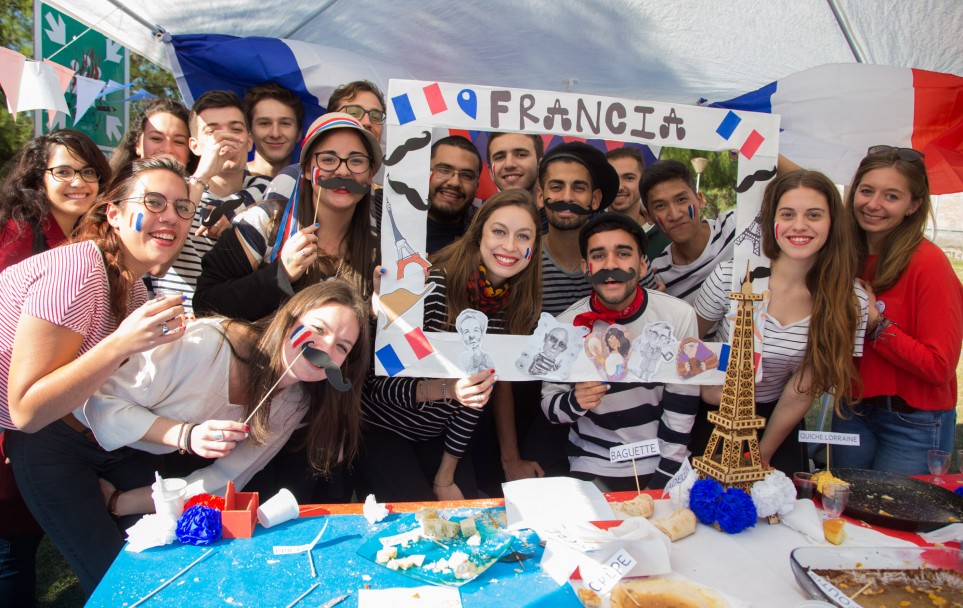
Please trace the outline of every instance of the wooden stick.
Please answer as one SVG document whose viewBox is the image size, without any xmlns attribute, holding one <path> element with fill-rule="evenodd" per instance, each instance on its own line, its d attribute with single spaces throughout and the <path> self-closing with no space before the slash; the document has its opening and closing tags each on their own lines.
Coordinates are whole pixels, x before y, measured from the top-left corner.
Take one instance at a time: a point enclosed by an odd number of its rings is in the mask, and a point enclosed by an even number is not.
<svg viewBox="0 0 963 608">
<path fill-rule="evenodd" d="M 830 471 L 830 444 L 826 444 L 826 470 L 828 474 Z"/>
<path fill-rule="evenodd" d="M 215 551 L 215 548 L 211 548 L 199 557 L 151 592 L 130 606 L 131 608 L 135 608 L 143 603 L 160 591 L 186 572 L 195 565 L 210 555 L 211 553 Z"/>
<path fill-rule="evenodd" d="M 315 204 L 314 221 L 315 225 L 317 222 L 318 213 L 318 209 L 320 202 L 320 195 L 321 189 L 319 185 L 318 191 L 318 195 L 317 193 Z M 313 182 L 313 177 L 312 180 Z"/>
<path fill-rule="evenodd" d="M 311 577 L 316 578 L 317 576 L 315 566 L 313 560 L 313 556 L 310 548 L 307 552 L 311 573 Z"/>
<path fill-rule="evenodd" d="M 850 595 L 850 599 L 854 599 L 861 594 L 868 588 L 872 585 L 872 582 L 867 582 L 862 588 L 857 591 L 851 596 Z"/>
<path fill-rule="evenodd" d="M 243 423 L 244 424 L 248 424 L 258 410 L 267 400 L 274 390 L 280 383 L 284 377 L 290 370 L 294 363 L 304 354 L 303 348 L 293 360 L 292 360 L 276 383 L 268 390 L 266 394 Z"/>
<path fill-rule="evenodd" d="M 284 608 L 291 608 L 297 604 L 303 599 L 317 588 L 321 584 L 316 582 L 306 591 L 299 596 Z"/>
<path fill-rule="evenodd" d="M 635 478 L 638 494 L 641 495 L 641 491 L 640 486 L 635 459 L 632 459 L 633 470 Z"/>
</svg>

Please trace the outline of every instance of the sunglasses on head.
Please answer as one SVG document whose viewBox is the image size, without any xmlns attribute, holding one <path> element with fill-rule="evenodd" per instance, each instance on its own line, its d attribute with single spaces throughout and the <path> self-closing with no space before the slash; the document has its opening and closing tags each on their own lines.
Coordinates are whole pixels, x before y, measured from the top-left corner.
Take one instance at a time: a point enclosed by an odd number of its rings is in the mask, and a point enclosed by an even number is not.
<svg viewBox="0 0 963 608">
<path fill-rule="evenodd" d="M 923 153 L 911 148 L 897 147 L 886 145 L 876 145 L 868 148 L 868 155 L 881 154 L 892 154 L 902 160 L 911 162 L 923 159 L 925 155 Z"/>
</svg>

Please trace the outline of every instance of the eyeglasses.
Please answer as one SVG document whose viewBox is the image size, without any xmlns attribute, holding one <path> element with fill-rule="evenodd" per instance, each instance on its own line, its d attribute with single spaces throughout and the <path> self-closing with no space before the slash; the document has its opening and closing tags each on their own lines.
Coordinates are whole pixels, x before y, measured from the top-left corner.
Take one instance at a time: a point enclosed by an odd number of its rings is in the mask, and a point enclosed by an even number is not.
<svg viewBox="0 0 963 608">
<path fill-rule="evenodd" d="M 385 123 L 386 115 L 384 111 L 376 109 L 366 109 L 362 106 L 352 104 L 354 105 L 347 105 L 342 107 L 340 111 L 348 114 L 358 120 L 362 120 L 366 113 L 369 117 L 371 122 L 377 124 L 381 124 Z"/>
<path fill-rule="evenodd" d="M 371 165 L 371 158 L 365 155 L 357 154 L 344 158 L 329 152 L 318 152 L 313 154 L 315 165 L 321 170 L 327 172 L 336 172 L 343 162 L 350 172 L 356 174 L 362 174 L 368 172 Z"/>
<path fill-rule="evenodd" d="M 899 159 L 911 162 L 921 160 L 926 156 L 923 153 L 911 148 L 897 147 L 886 145 L 876 145 L 868 148 L 868 155 L 891 153 L 896 155 Z"/>
<path fill-rule="evenodd" d="M 99 181 L 99 175 L 96 169 L 90 166 L 84 167 L 78 170 L 68 166 L 58 166 L 46 169 L 56 181 L 63 182 L 71 182 L 79 172 L 82 180 L 89 183 L 93 183 Z"/>
<path fill-rule="evenodd" d="M 448 181 L 453 175 L 457 174 L 460 180 L 470 182 L 474 182 L 480 177 L 476 172 L 468 170 L 463 170 L 457 171 L 453 168 L 447 165 L 438 165 L 431 169 L 434 176 L 442 181 Z"/>
<path fill-rule="evenodd" d="M 166 210 L 169 201 L 163 194 L 155 192 L 148 192 L 142 197 L 132 197 L 125 200 L 144 205 L 148 211 L 159 214 Z M 197 207 L 195 203 L 188 199 L 185 198 L 173 200 L 174 211 L 180 219 L 190 220 L 194 217 Z"/>
</svg>

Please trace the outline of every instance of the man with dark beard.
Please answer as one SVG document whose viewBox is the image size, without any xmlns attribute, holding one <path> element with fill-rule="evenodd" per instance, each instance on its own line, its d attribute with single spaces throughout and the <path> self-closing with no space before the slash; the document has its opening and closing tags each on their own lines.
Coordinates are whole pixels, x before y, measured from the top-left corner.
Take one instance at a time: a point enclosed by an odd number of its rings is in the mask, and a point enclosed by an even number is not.
<svg viewBox="0 0 963 608">
<path fill-rule="evenodd" d="M 667 384 L 659 382 L 630 382 L 608 383 L 591 381 L 572 384 L 544 382 L 541 405 L 549 420 L 568 430 L 568 451 L 572 477 L 595 482 L 603 491 L 628 491 L 636 488 L 636 470 L 639 486 L 653 489 L 662 488 L 689 454 L 687 447 L 699 402 L 699 387 L 695 385 Z M 673 297 L 640 287 L 637 277 L 645 271 L 646 238 L 639 224 L 622 213 L 609 213 L 595 217 L 582 228 L 578 240 L 582 269 L 592 286 L 591 296 L 580 301 L 558 317 L 560 322 L 586 327 L 596 333 L 604 333 L 613 323 L 625 327 L 634 336 L 645 336 L 651 328 L 666 328 L 669 339 L 680 340 L 698 336 L 695 313 L 691 306 Z M 658 440 L 659 457 L 638 459 L 634 468 L 631 461 L 610 462 L 609 448 L 652 439 Z"/>
<path fill-rule="evenodd" d="M 429 188 L 428 195 L 429 205 L 427 225 L 426 246 L 427 253 L 434 253 L 455 240 L 464 233 L 471 216 L 472 205 L 478 185 L 482 163 L 479 152 L 468 139 L 458 136 L 449 136 L 435 142 L 431 149 Z"/>
</svg>

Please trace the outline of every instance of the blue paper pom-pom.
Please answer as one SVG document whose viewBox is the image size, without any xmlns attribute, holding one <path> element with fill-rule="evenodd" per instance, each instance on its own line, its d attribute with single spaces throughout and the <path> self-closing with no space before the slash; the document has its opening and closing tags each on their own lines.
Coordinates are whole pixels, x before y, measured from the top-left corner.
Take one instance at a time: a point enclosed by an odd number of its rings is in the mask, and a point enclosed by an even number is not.
<svg viewBox="0 0 963 608">
<path fill-rule="evenodd" d="M 187 509 L 177 521 L 176 534 L 177 538 L 182 544 L 205 545 L 214 543 L 222 537 L 222 531 L 221 512 L 216 509 L 206 506 L 198 505 Z"/>
<path fill-rule="evenodd" d="M 963 486 L 962 486 L 955 488 L 954 492 L 962 496 L 963 496 Z"/>
<path fill-rule="evenodd" d="M 717 523 L 724 532 L 731 534 L 737 533 L 749 527 L 753 527 L 757 520 L 757 511 L 750 495 L 740 488 L 730 488 L 722 496 L 716 511 Z"/>
<path fill-rule="evenodd" d="M 689 507 L 701 522 L 708 525 L 713 524 L 716 520 L 717 516 L 716 512 L 718 507 L 719 501 L 723 494 L 723 489 L 721 485 L 718 481 L 711 479 L 700 479 L 694 483 L 689 495 Z"/>
</svg>

